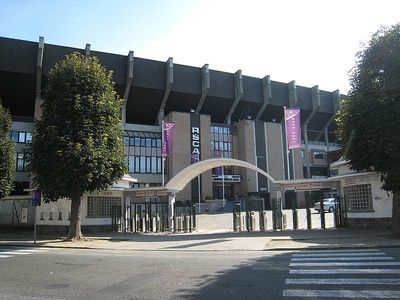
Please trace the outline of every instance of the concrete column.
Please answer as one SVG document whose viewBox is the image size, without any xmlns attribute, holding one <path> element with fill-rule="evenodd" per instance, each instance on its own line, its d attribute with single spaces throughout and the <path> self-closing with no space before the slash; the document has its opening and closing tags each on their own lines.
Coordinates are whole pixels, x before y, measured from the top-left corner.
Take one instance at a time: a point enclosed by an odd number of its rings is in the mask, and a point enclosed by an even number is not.
<svg viewBox="0 0 400 300">
<path fill-rule="evenodd" d="M 210 65 L 206 64 L 202 67 L 201 73 L 202 71 L 202 95 L 200 99 L 197 107 L 195 113 L 198 114 L 199 114 L 204 102 L 210 88 L 210 77 L 209 66 Z"/>
<path fill-rule="evenodd" d="M 238 70 L 234 75 L 235 98 L 235 99 L 224 122 L 226 124 L 231 124 L 231 117 L 235 109 L 243 94 L 243 84 L 242 71 L 240 70 Z"/>
<path fill-rule="evenodd" d="M 85 55 L 88 59 L 90 56 L 90 54 L 91 44 L 86 44 L 85 49 Z"/>
<path fill-rule="evenodd" d="M 289 107 L 291 108 L 296 106 L 298 101 L 297 100 L 297 90 L 296 83 L 293 79 L 288 85 L 289 95 Z"/>
<path fill-rule="evenodd" d="M 307 127 L 309 123 L 315 115 L 321 105 L 320 95 L 319 90 L 319 86 L 317 85 L 313 87 L 312 86 L 311 92 L 312 96 L 311 100 L 312 102 L 313 110 L 306 120 L 304 122 L 302 128 L 303 133 L 303 137 L 305 144 L 305 153 L 306 163 L 307 175 L 306 173 L 307 178 L 310 178 L 310 174 L 309 153 L 308 135 L 307 131 Z"/>
<path fill-rule="evenodd" d="M 128 227 L 129 227 L 128 222 L 130 222 L 131 215 L 129 214 L 127 209 L 126 209 L 130 204 L 130 196 L 125 196 L 124 202 L 123 205 L 122 205 L 125 210 L 125 212 L 124 219 L 125 219 L 123 231 L 126 232 Z"/>
<path fill-rule="evenodd" d="M 269 103 L 272 98 L 272 93 L 270 77 L 269 75 L 268 75 L 264 77 L 262 81 L 263 85 L 263 100 L 264 100 L 263 104 L 258 113 L 256 117 L 255 116 L 255 121 L 259 121 L 259 120 Z"/>
<path fill-rule="evenodd" d="M 133 77 L 134 59 L 134 53 L 135 52 L 131 51 L 128 53 L 127 62 L 127 68 L 126 83 L 124 95 L 123 99 L 123 103 L 121 113 L 121 118 L 123 127 L 125 128 L 126 122 L 126 108 L 132 81 Z"/>
<path fill-rule="evenodd" d="M 42 71 L 43 64 L 44 44 L 44 37 L 39 37 L 38 51 L 36 69 L 36 94 L 35 101 L 34 118 L 38 119 L 40 118 L 42 114 L 41 109 L 40 107 L 43 101 L 41 91 L 42 91 L 41 87 Z"/>
<path fill-rule="evenodd" d="M 340 92 L 339 90 L 335 90 L 332 94 L 333 112 L 332 116 L 329 121 L 328 121 L 324 127 L 319 133 L 316 138 L 316 140 L 320 139 L 322 135 L 323 134 L 324 134 L 326 128 L 328 128 L 335 119 L 339 110 L 341 109 L 341 101 Z"/>
<path fill-rule="evenodd" d="M 162 102 L 159 111 L 158 116 L 158 120 L 157 118 L 156 122 L 157 125 L 161 125 L 161 123 L 164 118 L 164 111 L 173 83 L 173 58 L 171 57 L 167 60 L 166 65 L 166 87 Z"/>
<path fill-rule="evenodd" d="M 168 223 L 169 229 L 172 233 L 174 230 L 174 224 L 173 220 L 174 216 L 174 207 L 176 195 L 174 194 L 169 193 L 168 198 Z"/>
</svg>

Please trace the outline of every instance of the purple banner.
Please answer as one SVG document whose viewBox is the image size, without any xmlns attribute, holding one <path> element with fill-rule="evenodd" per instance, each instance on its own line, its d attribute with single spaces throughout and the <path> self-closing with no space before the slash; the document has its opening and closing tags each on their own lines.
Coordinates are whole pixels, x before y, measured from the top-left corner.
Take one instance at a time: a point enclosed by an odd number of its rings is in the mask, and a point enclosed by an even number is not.
<svg viewBox="0 0 400 300">
<path fill-rule="evenodd" d="M 197 153 L 193 153 L 195 154 L 191 154 L 191 164 L 193 164 L 199 162 L 199 154 Z"/>
<path fill-rule="evenodd" d="M 163 135 L 164 139 L 162 147 L 162 156 L 165 157 L 169 157 L 172 145 L 173 136 L 174 132 L 174 128 L 175 122 L 165 122 L 164 125 Z"/>
<path fill-rule="evenodd" d="M 288 149 L 302 148 L 301 135 L 300 112 L 300 109 L 296 108 L 293 108 L 291 109 L 286 109 L 286 125 L 288 144 Z"/>
<path fill-rule="evenodd" d="M 215 170 L 215 175 L 220 176 L 224 175 L 223 174 L 223 168 L 221 165 L 220 167 L 216 167 Z M 215 158 L 222 158 L 222 156 L 220 155 L 215 155 Z"/>
</svg>

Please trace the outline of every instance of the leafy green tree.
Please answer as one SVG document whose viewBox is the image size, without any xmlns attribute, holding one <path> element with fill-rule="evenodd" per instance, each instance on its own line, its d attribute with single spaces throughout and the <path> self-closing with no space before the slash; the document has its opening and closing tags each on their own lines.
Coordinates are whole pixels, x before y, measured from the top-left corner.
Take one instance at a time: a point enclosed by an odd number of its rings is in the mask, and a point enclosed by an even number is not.
<svg viewBox="0 0 400 300">
<path fill-rule="evenodd" d="M 112 71 L 107 72 L 96 57 L 87 58 L 77 52 L 67 56 L 65 60 L 58 62 L 49 73 L 42 109 L 42 117 L 35 121 L 34 128 L 35 132 L 28 153 L 29 168 L 32 173 L 34 186 L 42 191 L 44 202 L 56 201 L 65 197 L 71 199 L 71 214 L 69 230 L 67 240 L 76 240 L 85 239 L 81 232 L 81 198 L 84 193 L 106 189 L 123 176 L 125 169 L 125 165 L 123 138 L 123 130 L 120 119 L 120 115 L 122 102 L 115 91 L 112 79 Z"/>
<path fill-rule="evenodd" d="M 400 238 L 400 124 L 399 120 L 400 106 L 400 23 L 389 27 L 381 27 L 371 38 L 368 44 L 356 55 L 357 59 L 356 64 L 350 75 L 351 88 L 348 99 L 344 101 L 337 120 L 340 140 L 343 148 L 345 158 L 349 160 L 350 168 L 357 171 L 376 171 L 381 174 L 382 188 L 393 193 L 392 228 L 392 238 Z"/>
<path fill-rule="evenodd" d="M 0 199 L 8 196 L 14 187 L 13 182 L 15 179 L 15 143 L 11 140 L 10 136 L 12 124 L 11 116 L 8 110 L 3 107 L 0 100 Z"/>
</svg>

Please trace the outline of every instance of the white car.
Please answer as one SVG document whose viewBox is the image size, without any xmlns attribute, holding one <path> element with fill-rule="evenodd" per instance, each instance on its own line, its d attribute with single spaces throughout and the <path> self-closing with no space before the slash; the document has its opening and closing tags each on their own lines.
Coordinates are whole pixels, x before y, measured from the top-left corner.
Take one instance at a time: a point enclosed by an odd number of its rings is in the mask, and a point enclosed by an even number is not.
<svg viewBox="0 0 400 300">
<path fill-rule="evenodd" d="M 324 211 L 334 212 L 338 205 L 338 201 L 334 198 L 327 198 L 323 200 Z M 314 209 L 319 212 L 321 211 L 320 202 L 321 201 L 319 201 L 314 204 Z"/>
</svg>

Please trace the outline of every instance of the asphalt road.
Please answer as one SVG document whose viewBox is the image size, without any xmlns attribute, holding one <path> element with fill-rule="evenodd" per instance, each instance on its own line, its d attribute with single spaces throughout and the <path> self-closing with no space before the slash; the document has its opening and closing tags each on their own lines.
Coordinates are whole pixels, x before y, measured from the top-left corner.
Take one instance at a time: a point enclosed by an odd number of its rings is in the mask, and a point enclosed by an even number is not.
<svg viewBox="0 0 400 300">
<path fill-rule="evenodd" d="M 0 269 L 0 299 L 118 299 L 249 299 L 250 294 L 252 299 L 265 299 L 267 295 L 277 295 L 281 293 L 285 275 L 288 271 L 288 253 L 243 252 L 196 252 L 182 251 L 166 252 L 162 251 L 136 252 L 125 251 L 62 249 L 38 249 L 42 251 L 29 254 L 15 254 L 16 250 L 24 251 L 15 247 L 8 258 L 1 258 Z"/>
<path fill-rule="evenodd" d="M 252 251 L 143 251 L 76 249 L 2 247 L 0 251 L 0 299 L 24 300 L 29 299 L 191 299 L 290 299 L 302 295 L 301 299 L 326 299 L 333 295 L 338 298 L 351 299 L 356 295 L 364 299 L 380 299 L 379 294 L 391 299 L 400 299 L 400 254 L 397 248 L 376 249 L 319 250 L 278 252 Z"/>
</svg>

